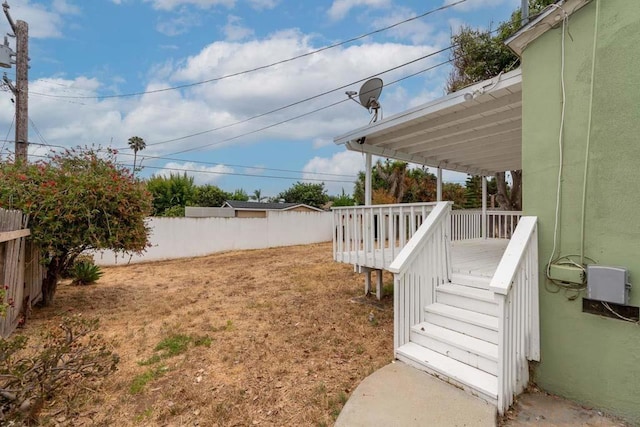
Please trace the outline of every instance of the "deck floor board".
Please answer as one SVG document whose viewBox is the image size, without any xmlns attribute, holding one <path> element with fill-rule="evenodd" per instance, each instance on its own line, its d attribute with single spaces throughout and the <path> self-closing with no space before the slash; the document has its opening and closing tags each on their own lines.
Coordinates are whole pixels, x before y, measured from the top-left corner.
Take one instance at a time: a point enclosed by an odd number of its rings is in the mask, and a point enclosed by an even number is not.
<svg viewBox="0 0 640 427">
<path fill-rule="evenodd" d="M 505 250 L 509 242 L 507 239 L 471 239 L 473 240 L 456 241 L 452 242 L 451 254 L 452 260 L 452 272 L 477 276 L 492 277 Z M 375 252 L 375 260 L 373 256 L 365 257 L 363 252 L 346 252 L 338 253 L 338 260 L 345 263 L 349 263 L 363 267 L 387 269 L 393 260 L 392 251 L 389 247 L 385 249 L 377 249 Z M 400 252 L 401 248 L 395 248 L 395 256 Z"/>
</svg>

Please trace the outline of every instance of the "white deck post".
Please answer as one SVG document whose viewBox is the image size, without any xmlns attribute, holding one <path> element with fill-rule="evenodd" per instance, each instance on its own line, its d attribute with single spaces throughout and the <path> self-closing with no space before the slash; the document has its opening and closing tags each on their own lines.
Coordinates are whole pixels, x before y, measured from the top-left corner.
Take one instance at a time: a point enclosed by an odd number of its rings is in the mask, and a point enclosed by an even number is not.
<svg viewBox="0 0 640 427">
<path fill-rule="evenodd" d="M 371 271 L 369 268 L 365 268 L 367 269 L 364 269 L 365 279 L 365 294 L 366 296 L 370 294 L 371 292 Z"/>
<path fill-rule="evenodd" d="M 438 167 L 437 170 L 437 202 L 443 201 L 442 200 L 442 169 Z"/>
<path fill-rule="evenodd" d="M 487 226 L 487 180 L 486 176 L 482 176 L 482 219 L 481 232 L 482 230 L 481 237 L 486 238 L 488 237 Z"/>
<path fill-rule="evenodd" d="M 370 206 L 372 203 L 372 156 L 370 153 L 366 153 L 365 158 L 365 206 Z"/>
<path fill-rule="evenodd" d="M 383 282 L 383 277 L 382 270 L 377 269 L 379 270 L 376 270 L 376 296 L 378 300 L 381 300 L 382 296 Z"/>
</svg>

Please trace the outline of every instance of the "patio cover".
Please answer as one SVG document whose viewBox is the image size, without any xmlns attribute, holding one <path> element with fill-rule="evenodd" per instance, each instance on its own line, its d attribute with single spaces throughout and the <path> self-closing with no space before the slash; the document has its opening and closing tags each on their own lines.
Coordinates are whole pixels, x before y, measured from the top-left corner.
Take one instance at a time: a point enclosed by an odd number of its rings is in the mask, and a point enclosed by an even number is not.
<svg viewBox="0 0 640 427">
<path fill-rule="evenodd" d="M 497 172 L 521 169 L 522 104 L 521 93 L 522 71 L 518 69 L 478 83 L 420 106 L 352 131 L 333 140 L 337 144 L 343 144 L 350 150 L 396 159 L 418 164 L 476 175 L 489 176 Z"/>
</svg>

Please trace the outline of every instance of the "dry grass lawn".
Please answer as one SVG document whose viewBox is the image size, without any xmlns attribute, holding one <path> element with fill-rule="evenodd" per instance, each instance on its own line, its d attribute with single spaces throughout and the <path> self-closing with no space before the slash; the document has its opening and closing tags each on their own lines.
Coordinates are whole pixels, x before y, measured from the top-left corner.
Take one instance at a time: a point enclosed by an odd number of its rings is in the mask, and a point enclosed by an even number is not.
<svg viewBox="0 0 640 427">
<path fill-rule="evenodd" d="M 18 332 L 35 338 L 45 324 L 59 322 L 60 316 L 74 314 L 101 319 L 100 331 L 121 358 L 118 371 L 106 379 L 98 390 L 74 401 L 55 399 L 45 407 L 42 420 L 44 425 L 161 426 L 240 426 L 251 425 L 312 426 L 331 425 L 350 394 L 363 378 L 392 360 L 393 311 L 390 295 L 378 304 L 374 297 L 362 299 L 363 277 L 354 273 L 351 266 L 332 262 L 330 243 L 263 250 L 230 252 L 205 257 L 109 268 L 96 285 L 84 287 L 61 284 L 54 307 L 35 310 L 26 328 Z M 385 276 L 385 283 L 391 283 L 391 277 Z"/>
</svg>

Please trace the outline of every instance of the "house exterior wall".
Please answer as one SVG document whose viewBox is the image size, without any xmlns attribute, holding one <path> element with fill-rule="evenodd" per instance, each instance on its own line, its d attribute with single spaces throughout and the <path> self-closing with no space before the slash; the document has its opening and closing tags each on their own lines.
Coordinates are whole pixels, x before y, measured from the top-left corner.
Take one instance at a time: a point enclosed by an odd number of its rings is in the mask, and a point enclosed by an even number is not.
<svg viewBox="0 0 640 427">
<path fill-rule="evenodd" d="M 252 210 L 236 210 L 236 217 L 239 218 L 266 218 L 268 212 L 264 211 Z"/>
<path fill-rule="evenodd" d="M 558 144 L 561 110 L 561 27 L 547 31 L 523 51 L 523 214 L 539 217 L 541 350 L 542 358 L 533 378 L 543 389 L 623 417 L 640 426 L 640 326 L 623 321 L 582 313 L 582 296 L 570 301 L 571 293 L 552 293 L 553 287 L 546 283 L 544 271 L 553 247 L 556 189 L 559 161 Z M 640 8 L 636 0 L 599 0 L 592 120 L 587 179 L 585 238 L 585 254 L 601 264 L 629 267 L 632 282 L 631 305 L 640 306 L 640 194 L 637 189 L 640 178 L 640 87 L 638 83 L 640 64 Z M 581 244 L 581 215 L 591 80 L 592 54 L 597 3 L 593 1 L 569 17 L 569 31 L 572 37 L 566 36 L 566 113 L 564 137 L 564 166 L 559 227 L 558 255 L 580 254 Z"/>
</svg>

